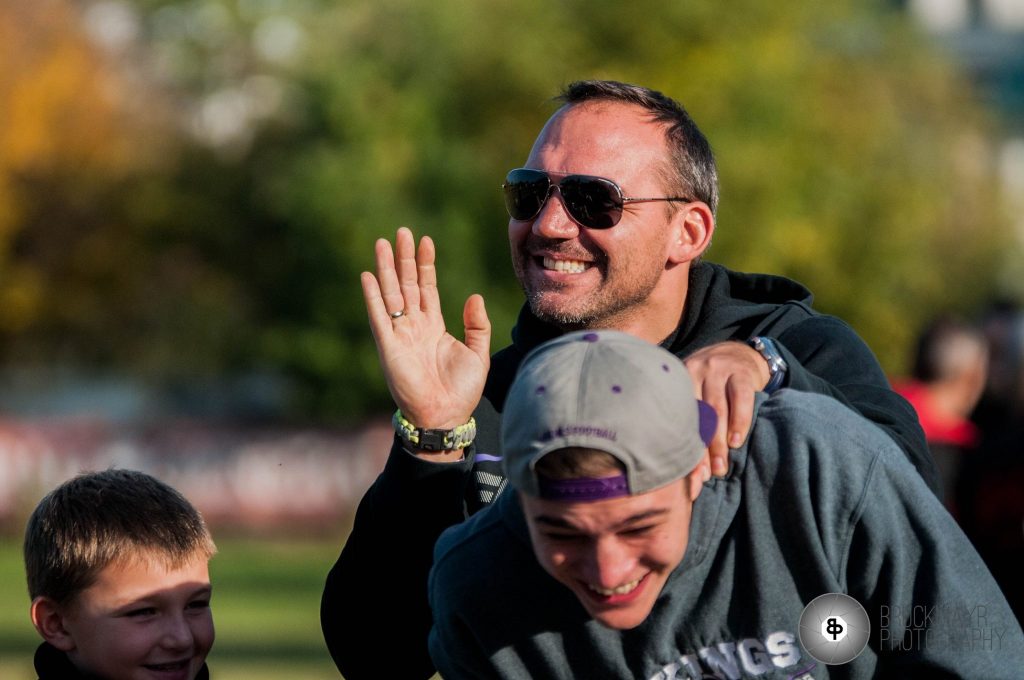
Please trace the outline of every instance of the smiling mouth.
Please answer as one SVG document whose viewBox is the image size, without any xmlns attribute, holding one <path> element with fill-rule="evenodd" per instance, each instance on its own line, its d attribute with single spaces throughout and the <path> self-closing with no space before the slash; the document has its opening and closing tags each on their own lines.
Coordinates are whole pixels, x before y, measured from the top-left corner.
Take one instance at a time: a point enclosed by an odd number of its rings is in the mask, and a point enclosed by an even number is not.
<svg viewBox="0 0 1024 680">
<path fill-rule="evenodd" d="M 604 597 L 609 597 L 617 595 L 626 595 L 634 591 L 643 580 L 644 576 L 633 581 L 621 585 L 614 588 L 605 588 L 588 583 L 586 585 L 588 589 Z"/>
<path fill-rule="evenodd" d="M 184 660 L 155 664 L 144 664 L 144 667 L 150 670 L 158 672 L 168 672 L 179 671 L 187 668 L 191 660 L 192 659 L 186 659 Z"/>
<path fill-rule="evenodd" d="M 555 259 L 545 256 L 542 260 L 543 267 L 548 270 L 566 273 L 582 273 L 589 267 L 591 263 L 577 260 L 561 259 Z"/>
</svg>

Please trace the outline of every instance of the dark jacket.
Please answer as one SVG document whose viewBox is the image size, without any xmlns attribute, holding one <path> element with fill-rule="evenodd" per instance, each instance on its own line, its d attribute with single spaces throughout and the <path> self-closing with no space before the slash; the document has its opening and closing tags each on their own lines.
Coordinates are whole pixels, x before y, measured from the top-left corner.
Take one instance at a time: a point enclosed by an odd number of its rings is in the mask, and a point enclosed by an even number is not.
<svg viewBox="0 0 1024 680">
<path fill-rule="evenodd" d="M 431 623 L 426 587 L 435 542 L 440 533 L 494 500 L 504 487 L 500 461 L 500 421 L 505 395 L 526 352 L 561 331 L 540 321 L 524 306 L 512 335 L 514 342 L 494 355 L 482 400 L 474 414 L 478 425 L 477 439 L 462 463 L 428 463 L 404 451 L 396 439 L 383 472 L 360 502 L 351 535 L 327 580 L 321 607 L 321 622 L 329 650 L 346 680 L 378 677 L 382 674 L 411 679 L 427 678 L 434 672 L 426 646 Z M 783 386 L 831 396 L 880 426 L 894 439 L 933 491 L 938 489 L 937 476 L 913 408 L 893 391 L 872 352 L 845 322 L 811 310 L 812 294 L 802 285 L 778 276 L 736 273 L 716 264 L 701 263 L 693 267 L 683 318 L 675 333 L 661 344 L 681 358 L 715 343 L 760 335 L 774 338 L 789 367 Z"/>
</svg>

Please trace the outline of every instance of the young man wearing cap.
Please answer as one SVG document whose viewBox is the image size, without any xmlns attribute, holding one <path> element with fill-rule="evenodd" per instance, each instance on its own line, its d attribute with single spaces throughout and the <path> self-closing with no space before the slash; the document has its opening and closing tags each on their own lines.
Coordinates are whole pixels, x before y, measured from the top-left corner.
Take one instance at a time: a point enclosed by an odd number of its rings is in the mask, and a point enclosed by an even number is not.
<svg viewBox="0 0 1024 680">
<path fill-rule="evenodd" d="M 546 343 L 526 357 L 507 397 L 501 433 L 506 475 L 513 489 L 487 510 L 443 534 L 437 545 L 429 592 L 436 623 L 430 639 L 430 654 L 444 678 L 729 678 L 1018 677 L 1024 662 L 1024 635 L 996 585 L 958 527 L 887 436 L 831 399 L 787 390 L 757 400 L 755 421 L 746 444 L 732 451 L 729 475 L 711 480 L 702 462 L 715 414 L 696 400 L 685 366 L 666 350 L 615 330 L 572 333 Z M 818 596 L 836 593 L 852 596 L 866 612 L 870 633 L 846 611 L 826 625 L 863 642 L 844 663 L 829 666 L 808 654 L 825 634 L 800 616 Z"/>
</svg>

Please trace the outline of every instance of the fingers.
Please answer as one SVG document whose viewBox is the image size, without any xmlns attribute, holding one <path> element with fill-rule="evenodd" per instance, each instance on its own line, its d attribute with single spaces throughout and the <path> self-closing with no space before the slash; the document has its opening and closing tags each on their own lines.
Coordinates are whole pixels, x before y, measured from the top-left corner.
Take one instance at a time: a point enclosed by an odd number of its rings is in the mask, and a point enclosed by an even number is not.
<svg viewBox="0 0 1024 680">
<path fill-rule="evenodd" d="M 728 449 L 740 447 L 749 431 L 753 416 L 755 397 L 755 387 L 742 373 L 730 376 L 724 385 L 717 385 L 709 391 L 714 392 L 710 396 L 706 388 L 704 398 L 715 410 L 719 415 L 718 426 L 709 449 L 712 474 L 723 477 L 728 472 Z"/>
<path fill-rule="evenodd" d="M 398 287 L 403 300 L 402 306 L 398 308 L 407 312 L 420 309 L 420 296 L 419 277 L 414 236 L 409 228 L 401 227 L 396 234 L 396 266 Z"/>
<path fill-rule="evenodd" d="M 728 456 L 729 448 L 726 442 L 727 420 L 723 415 L 728 413 L 728 402 L 721 398 L 710 398 L 705 394 L 704 400 L 712 406 L 719 415 L 718 424 L 714 435 L 708 449 L 710 458 L 710 469 L 712 474 L 719 477 L 725 476 L 728 471 Z"/>
<path fill-rule="evenodd" d="M 750 383 L 731 378 L 727 386 L 728 394 L 728 448 L 736 448 L 741 446 L 752 424 L 756 388 Z"/>
<path fill-rule="evenodd" d="M 405 301 L 400 287 L 395 258 L 390 241 L 383 239 L 378 239 L 375 244 L 376 272 L 376 279 L 382 301 L 385 309 L 388 314 L 397 312 L 405 309 Z"/>
<path fill-rule="evenodd" d="M 491 326 L 485 307 L 483 297 L 477 293 L 468 298 L 464 308 L 463 320 L 465 327 L 465 344 L 479 357 L 485 366 L 489 365 Z"/>
<path fill-rule="evenodd" d="M 407 227 L 400 227 L 396 234 L 394 252 L 388 239 L 378 239 L 375 245 L 377 281 L 386 311 L 391 314 L 401 311 L 407 314 L 414 311 L 440 312 L 440 305 L 435 264 L 435 247 L 432 239 L 426 236 L 422 237 L 417 248 L 413 233 Z"/>
<path fill-rule="evenodd" d="M 707 452 L 698 466 L 700 469 L 700 474 L 702 483 L 710 480 L 711 476 L 710 456 Z"/>
<path fill-rule="evenodd" d="M 440 305 L 435 264 L 435 247 L 432 240 L 428 235 L 421 238 L 416 260 L 419 285 L 420 303 L 420 308 L 424 311 L 440 310 Z"/>
<path fill-rule="evenodd" d="M 709 446 L 711 473 L 721 477 L 728 472 L 728 449 L 741 446 L 749 430 L 753 417 L 755 394 L 760 385 L 760 366 L 749 354 L 749 348 L 740 343 L 729 342 L 716 344 L 699 350 L 684 361 L 691 375 L 699 398 L 708 403 L 718 414 L 718 425 Z"/>
<path fill-rule="evenodd" d="M 689 357 L 684 363 L 690 372 L 693 381 L 696 398 L 702 400 L 712 407 L 718 416 L 716 429 L 711 441 L 708 445 L 708 454 L 702 464 L 706 463 L 711 474 L 718 476 L 724 476 L 728 470 L 728 450 L 726 434 L 728 428 L 727 419 L 724 415 L 728 414 L 728 404 L 724 391 L 706 376 L 703 365 Z"/>
<path fill-rule="evenodd" d="M 391 320 L 386 309 L 382 297 L 377 278 L 371 272 L 361 272 L 360 279 L 370 326 L 376 343 L 380 346 L 382 339 L 391 327 Z"/>
</svg>

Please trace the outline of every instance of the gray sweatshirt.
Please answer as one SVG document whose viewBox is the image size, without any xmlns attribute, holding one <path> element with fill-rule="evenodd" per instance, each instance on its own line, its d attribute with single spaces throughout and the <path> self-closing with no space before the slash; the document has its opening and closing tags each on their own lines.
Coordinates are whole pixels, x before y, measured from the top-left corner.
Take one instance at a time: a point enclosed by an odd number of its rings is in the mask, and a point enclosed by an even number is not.
<svg viewBox="0 0 1024 680">
<path fill-rule="evenodd" d="M 428 591 L 435 624 L 430 637 L 430 655 L 444 678 L 636 678 L 656 680 L 679 678 L 1024 678 L 1024 634 L 994 580 L 959 528 L 891 439 L 870 422 L 827 397 L 783 389 L 767 401 L 759 394 L 755 421 L 746 445 L 732 451 L 729 476 L 708 482 L 695 503 L 686 554 L 666 584 L 647 620 L 635 629 L 617 632 L 591 620 L 572 592 L 545 573 L 535 560 L 516 493 L 504 493 L 493 506 L 445 532 L 437 543 Z M 855 597 L 866 610 L 872 626 L 868 647 L 849 664 L 827 666 L 814 660 L 800 645 L 799 622 L 804 607 L 819 595 L 839 592 Z"/>
</svg>

